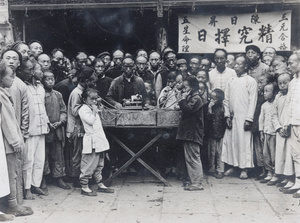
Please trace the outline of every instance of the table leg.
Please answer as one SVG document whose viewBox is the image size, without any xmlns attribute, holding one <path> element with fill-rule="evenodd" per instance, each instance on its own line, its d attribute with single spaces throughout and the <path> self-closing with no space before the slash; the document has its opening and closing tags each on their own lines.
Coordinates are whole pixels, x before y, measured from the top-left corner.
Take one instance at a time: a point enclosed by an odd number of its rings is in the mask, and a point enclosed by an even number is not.
<svg viewBox="0 0 300 223">
<path fill-rule="evenodd" d="M 124 149 L 133 157 L 130 159 L 119 169 L 110 177 L 104 182 L 104 183 L 114 178 L 120 173 L 128 167 L 132 162 L 136 160 L 139 162 L 154 175 L 167 186 L 171 186 L 171 184 L 166 180 L 156 171 L 150 166 L 142 160 L 142 159 L 138 157 L 149 148 L 154 143 L 161 137 L 163 133 L 161 132 L 156 136 L 146 145 L 142 148 L 139 152 L 135 153 L 131 150 L 123 143 L 117 138 L 113 135 L 109 133 L 108 134 Z"/>
</svg>

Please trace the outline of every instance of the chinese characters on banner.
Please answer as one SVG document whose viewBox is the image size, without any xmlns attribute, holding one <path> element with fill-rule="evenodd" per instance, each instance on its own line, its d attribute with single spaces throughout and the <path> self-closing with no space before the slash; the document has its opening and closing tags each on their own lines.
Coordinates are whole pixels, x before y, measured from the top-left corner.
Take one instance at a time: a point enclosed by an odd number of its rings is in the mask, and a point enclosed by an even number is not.
<svg viewBox="0 0 300 223">
<path fill-rule="evenodd" d="M 245 14 L 217 15 L 183 15 L 178 17 L 179 32 L 178 37 L 178 53 L 213 53 L 216 48 L 224 48 L 229 52 L 237 53 L 240 52 L 244 52 L 246 45 L 255 44 L 263 50 L 265 47 L 270 46 L 274 47 L 278 51 L 286 51 L 290 50 L 291 34 L 291 11 L 284 11 L 280 12 L 254 13 Z"/>
</svg>

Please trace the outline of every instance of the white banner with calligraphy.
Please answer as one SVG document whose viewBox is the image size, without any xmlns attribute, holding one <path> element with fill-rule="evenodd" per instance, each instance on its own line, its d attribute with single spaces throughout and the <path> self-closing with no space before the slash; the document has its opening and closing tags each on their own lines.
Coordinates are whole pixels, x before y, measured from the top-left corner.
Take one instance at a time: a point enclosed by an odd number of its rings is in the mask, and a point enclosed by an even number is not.
<svg viewBox="0 0 300 223">
<path fill-rule="evenodd" d="M 248 14 L 242 14 L 216 15 L 212 14 L 206 15 L 182 15 L 178 17 L 179 32 L 178 37 L 178 53 L 213 53 L 216 48 L 224 48 L 229 52 L 235 53 L 244 52 L 246 46 L 250 44 L 257 45 L 262 50 L 268 46 L 272 46 L 278 51 L 286 51 L 290 50 L 291 44 L 291 11 L 282 11 L 280 12 L 252 13 Z"/>
</svg>

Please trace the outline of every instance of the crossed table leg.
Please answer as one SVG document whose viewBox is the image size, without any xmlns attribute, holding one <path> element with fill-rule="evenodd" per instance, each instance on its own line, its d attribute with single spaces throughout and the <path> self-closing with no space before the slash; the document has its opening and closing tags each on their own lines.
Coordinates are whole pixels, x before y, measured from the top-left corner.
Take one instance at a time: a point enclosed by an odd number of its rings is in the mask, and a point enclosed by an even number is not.
<svg viewBox="0 0 300 223">
<path fill-rule="evenodd" d="M 163 135 L 163 132 L 161 130 L 160 133 L 157 135 L 140 150 L 136 153 L 135 153 L 131 150 L 123 143 L 111 133 L 108 133 L 116 142 L 132 156 L 126 163 L 111 176 L 107 179 L 104 183 L 114 178 L 129 166 L 132 162 L 136 160 L 140 163 L 154 175 L 167 186 L 171 186 L 171 184 L 165 179 L 156 171 L 150 166 L 146 163 L 140 158 L 139 158 L 142 153 L 144 152 L 154 143 Z"/>
</svg>

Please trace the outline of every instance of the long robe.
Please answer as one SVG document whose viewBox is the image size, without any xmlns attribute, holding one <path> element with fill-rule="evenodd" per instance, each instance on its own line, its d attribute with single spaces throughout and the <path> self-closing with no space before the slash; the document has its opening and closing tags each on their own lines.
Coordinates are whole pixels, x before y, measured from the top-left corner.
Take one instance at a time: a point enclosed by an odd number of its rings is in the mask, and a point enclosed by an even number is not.
<svg viewBox="0 0 300 223">
<path fill-rule="evenodd" d="M 3 141 L 2 130 L 0 127 L 0 197 L 3 197 L 9 194 L 10 192 L 9 182 L 7 166 L 6 155 L 4 144 Z M 0 116 L 0 125 L 1 123 L 1 114 Z M 0 109 L 1 107 L 2 106 L 0 102 Z"/>
<path fill-rule="evenodd" d="M 291 149 L 290 147 L 287 143 L 287 138 L 282 138 L 278 132 L 276 134 L 276 143 L 275 164 L 275 174 L 293 175 L 294 173 L 293 158 L 292 160 Z M 283 95 L 279 92 L 276 96 L 273 104 L 275 110 L 275 114 L 272 118 L 272 122 L 275 129 L 276 130 L 283 128 L 285 121 L 287 117 L 287 108 L 286 103 L 287 99 L 287 95 Z"/>
<path fill-rule="evenodd" d="M 241 168 L 241 169 L 254 167 L 253 158 L 253 144 L 252 135 L 251 131 L 244 131 L 244 124 L 246 120 L 252 122 L 256 105 L 257 99 L 257 84 L 255 79 L 246 74 L 244 74 L 239 77 L 236 77 L 229 81 L 226 88 L 225 93 L 224 108 L 225 106 L 225 117 L 232 117 L 232 129 L 226 129 L 225 134 L 223 139 L 222 152 L 222 161 L 230 165 Z"/>
</svg>

